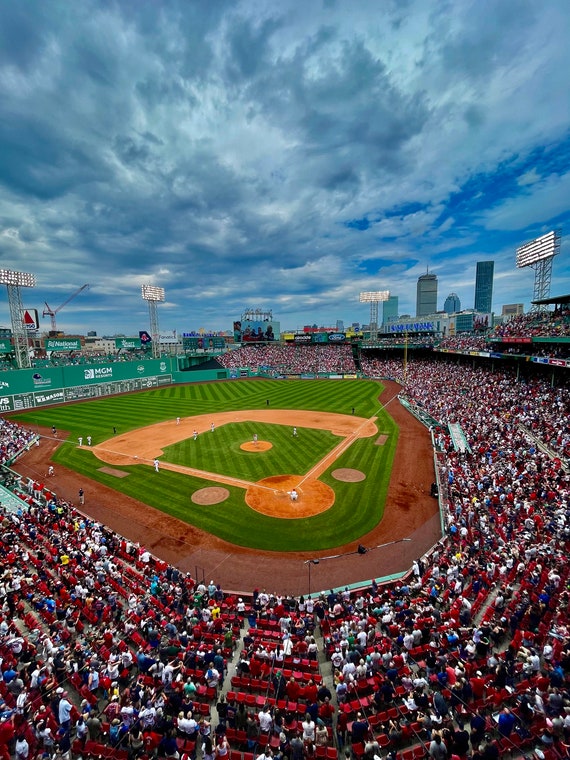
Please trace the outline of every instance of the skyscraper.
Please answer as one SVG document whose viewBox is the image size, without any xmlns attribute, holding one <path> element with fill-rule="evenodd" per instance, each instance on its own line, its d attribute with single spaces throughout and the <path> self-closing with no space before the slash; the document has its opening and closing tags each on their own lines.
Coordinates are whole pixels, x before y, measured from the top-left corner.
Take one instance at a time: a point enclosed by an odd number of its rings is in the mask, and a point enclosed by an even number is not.
<svg viewBox="0 0 570 760">
<path fill-rule="evenodd" d="M 383 302 L 382 320 L 382 324 L 387 324 L 398 319 L 398 296 L 390 296 L 387 300 Z"/>
<path fill-rule="evenodd" d="M 443 310 L 448 314 L 452 314 L 461 311 L 461 303 L 459 298 L 456 293 L 450 293 L 445 300 Z"/>
<path fill-rule="evenodd" d="M 426 273 L 418 278 L 417 287 L 416 316 L 425 316 L 437 312 L 437 290 L 438 282 L 435 274 Z"/>
<path fill-rule="evenodd" d="M 524 314 L 524 303 L 516 303 L 514 304 L 503 304 L 502 309 L 501 316 L 506 316 L 510 317 Z"/>
<path fill-rule="evenodd" d="M 494 271 L 494 261 L 482 261 L 476 263 L 476 273 L 475 290 L 474 309 L 479 312 L 486 313 L 490 313 L 492 309 L 493 281 Z"/>
</svg>

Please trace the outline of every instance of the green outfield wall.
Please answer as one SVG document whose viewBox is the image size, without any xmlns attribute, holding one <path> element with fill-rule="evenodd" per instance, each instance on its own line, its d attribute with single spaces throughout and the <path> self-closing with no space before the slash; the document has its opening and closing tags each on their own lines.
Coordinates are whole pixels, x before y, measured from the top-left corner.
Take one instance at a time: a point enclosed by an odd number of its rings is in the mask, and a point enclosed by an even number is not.
<svg viewBox="0 0 570 760">
<path fill-rule="evenodd" d="M 164 357 L 166 358 L 138 361 L 98 363 L 8 371 L 0 374 L 0 413 L 57 404 L 83 399 L 87 399 L 133 391 L 150 389 L 175 382 L 201 382 L 226 378 L 228 374 L 225 370 L 196 371 L 191 373 L 178 371 L 177 357 Z"/>
</svg>

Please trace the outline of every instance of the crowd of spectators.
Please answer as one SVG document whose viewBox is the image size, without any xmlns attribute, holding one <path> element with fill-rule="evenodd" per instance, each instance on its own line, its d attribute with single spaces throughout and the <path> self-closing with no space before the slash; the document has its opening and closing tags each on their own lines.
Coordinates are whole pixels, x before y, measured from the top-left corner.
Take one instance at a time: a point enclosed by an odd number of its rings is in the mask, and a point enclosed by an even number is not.
<svg viewBox="0 0 570 760">
<path fill-rule="evenodd" d="M 427 663 L 426 652 L 440 661 L 425 670 L 425 676 L 446 696 L 447 707 L 457 715 L 475 699 L 481 706 L 498 710 L 505 702 L 513 708 L 518 733 L 511 737 L 521 744 L 531 727 L 541 746 L 551 746 L 568 729 L 570 708 L 568 689 L 568 630 L 567 600 L 570 478 L 559 459 L 541 448 L 543 443 L 567 456 L 569 431 L 569 395 L 567 389 L 554 389 L 540 380 L 516 383 L 514 376 L 428 360 L 412 362 L 407 366 L 405 396 L 444 424 L 433 431 L 439 454 L 439 471 L 448 540 L 442 551 L 436 551 L 424 571 L 414 567 L 413 580 L 378 609 L 386 633 L 403 635 L 404 652 L 413 652 Z M 450 421 L 461 424 L 473 453 L 456 452 L 446 426 Z M 375 362 L 373 374 L 402 379 L 402 364 L 394 362 Z M 410 679 L 394 677 L 391 686 L 415 697 L 408 706 L 417 705 L 414 672 Z M 484 625 L 470 627 L 476 609 L 480 609 L 493 589 L 497 595 L 483 616 Z M 428 723 L 434 723 L 435 697 L 433 693 L 428 701 Z M 412 708 L 412 717 L 425 722 L 426 709 Z M 551 701 L 558 702 L 561 690 L 564 696 L 557 709 L 551 709 Z M 409 640 L 400 624 L 405 621 Z M 554 673 L 562 660 L 566 664 Z M 400 626 L 390 627 L 399 618 Z"/>
<path fill-rule="evenodd" d="M 109 353 L 103 352 L 81 351 L 74 351 L 65 353 L 53 352 L 48 356 L 45 352 L 38 353 L 32 361 L 32 367 L 37 368 L 41 368 L 55 366 L 72 366 L 90 364 L 112 363 L 134 361 L 142 361 L 155 358 L 150 351 L 141 350 L 123 350 Z"/>
<path fill-rule="evenodd" d="M 227 369 L 248 368 L 255 370 L 261 369 L 270 370 L 283 375 L 310 373 L 356 373 L 356 368 L 350 344 L 333 345 L 301 345 L 273 344 L 266 344 L 242 346 L 238 349 L 230 351 L 217 358 L 218 362 Z"/>
<path fill-rule="evenodd" d="M 37 351 L 31 361 L 31 368 L 38 369 L 52 367 L 73 366 L 108 363 L 121 363 L 131 361 L 143 361 L 155 358 L 150 351 L 139 350 L 125 351 L 124 350 L 110 353 L 85 351 L 75 351 L 63 353 L 53 351 L 49 356 L 43 351 Z M 0 371 L 10 371 L 18 369 L 15 360 L 5 357 L 0 360 Z"/>
<path fill-rule="evenodd" d="M 410 760 L 415 757 L 493 759 L 534 747 L 551 760 L 567 756 L 570 739 L 570 629 L 568 625 L 570 524 L 570 479 L 563 466 L 570 439 L 568 392 L 538 380 L 517 383 L 512 375 L 429 360 L 409 362 L 403 394 L 441 423 L 432 428 L 445 532 L 443 539 L 400 580 L 294 598 L 259 590 L 249 594 L 224 591 L 216 582 L 200 583 L 87 517 L 40 485 L 20 482 L 22 511 L 4 514 L 0 539 L 2 620 L 0 624 L 0 757 L 69 756 L 151 757 L 251 760 L 336 758 L 338 753 L 361 760 L 390 756 Z M 401 363 L 374 361 L 366 368 L 371 375 L 401 377 Z M 461 425 L 473 453 L 455 451 L 448 423 Z"/>
<path fill-rule="evenodd" d="M 490 335 L 490 339 L 506 337 L 553 337 L 570 335 L 570 310 L 566 308 L 552 312 L 531 312 L 527 314 L 514 316 L 510 320 L 498 325 Z"/>
<path fill-rule="evenodd" d="M 515 316 L 483 334 L 479 332 L 469 333 L 464 333 L 431 340 L 436 348 L 446 349 L 454 351 L 498 351 L 502 353 L 527 354 L 565 358 L 569 353 L 565 346 L 554 343 L 548 346 L 540 345 L 508 345 L 503 342 L 504 338 L 512 339 L 519 338 L 527 340 L 534 337 L 551 338 L 555 341 L 558 337 L 565 337 L 570 335 L 570 313 L 568 309 L 551 312 L 535 312 Z M 408 337 L 409 342 L 416 343 L 416 339 Z"/>
<path fill-rule="evenodd" d="M 427 348 L 433 347 L 438 341 L 437 337 L 433 334 L 418 334 L 410 333 L 406 334 L 401 332 L 390 334 L 380 334 L 374 342 L 374 347 L 402 347 L 406 341 L 409 346 L 419 346 Z"/>
<path fill-rule="evenodd" d="M 204 734 L 209 724 L 210 709 L 240 628 L 231 601 L 218 584 L 198 584 L 189 576 L 153 558 L 145 548 L 135 545 L 76 511 L 38 483 L 21 485 L 22 511 L 4 514 L 0 546 L 4 569 L 0 582 L 0 595 L 3 607 L 0 628 L 0 656 L 2 664 L 0 711 L 0 756 L 7 758 L 15 743 L 27 744 L 34 754 L 39 747 L 49 757 L 70 752 L 100 754 L 107 744 L 114 748 L 112 757 L 143 756 L 150 748 L 173 758 L 182 729 L 178 717 L 182 710 L 187 719 L 195 715 L 195 723 Z"/>
<path fill-rule="evenodd" d="M 489 349 L 487 338 L 480 335 L 469 334 L 467 335 L 462 334 L 460 335 L 444 337 L 438 344 L 438 348 L 451 350 L 454 351 L 488 351 Z"/>
<path fill-rule="evenodd" d="M 477 441 L 486 435 L 488 442 L 499 441 L 511 431 L 517 431 L 522 426 L 566 462 L 570 457 L 570 391 L 568 386 L 552 387 L 550 381 L 537 376 L 517 382 L 515 369 L 490 372 L 483 368 L 472 368 L 468 365 L 426 360 L 409 362 L 406 369 L 406 395 L 426 410 L 430 415 L 444 423 L 460 421 L 471 441 Z M 404 383 L 402 361 L 371 359 L 362 363 L 362 371 L 370 377 L 389 377 Z M 505 447 L 512 450 L 512 446 L 503 443 Z"/>
<path fill-rule="evenodd" d="M 0 417 L 0 464 L 4 464 L 10 461 L 31 445 L 36 438 L 35 434 L 19 425 L 4 418 Z"/>
<path fill-rule="evenodd" d="M 443 338 L 436 346 L 436 348 L 462 352 L 480 351 L 516 355 L 525 355 L 558 358 L 568 358 L 570 354 L 570 347 L 565 343 L 532 343 L 528 342 L 522 343 L 503 343 L 502 338 L 492 337 L 486 338 L 471 334 L 464 334 L 457 336 Z M 527 337 L 525 334 L 519 337 Z"/>
</svg>

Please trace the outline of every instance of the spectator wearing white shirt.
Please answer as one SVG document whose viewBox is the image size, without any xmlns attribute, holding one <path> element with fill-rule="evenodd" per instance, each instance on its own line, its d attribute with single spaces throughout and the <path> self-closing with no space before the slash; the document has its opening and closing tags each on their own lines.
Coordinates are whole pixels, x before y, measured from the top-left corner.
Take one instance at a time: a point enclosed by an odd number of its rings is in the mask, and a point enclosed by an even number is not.
<svg viewBox="0 0 570 760">
<path fill-rule="evenodd" d="M 265 705 L 258 714 L 259 726 L 261 732 L 267 734 L 272 730 L 273 726 L 273 717 L 270 709 L 268 705 Z"/>
</svg>

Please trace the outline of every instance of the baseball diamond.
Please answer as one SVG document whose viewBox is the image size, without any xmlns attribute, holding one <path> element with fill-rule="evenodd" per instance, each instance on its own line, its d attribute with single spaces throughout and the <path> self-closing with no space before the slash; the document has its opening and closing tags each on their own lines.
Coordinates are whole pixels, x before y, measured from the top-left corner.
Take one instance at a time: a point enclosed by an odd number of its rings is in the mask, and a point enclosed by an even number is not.
<svg viewBox="0 0 570 760">
<path fill-rule="evenodd" d="M 353 579 L 406 569 L 415 555 L 434 543 L 441 534 L 436 502 L 429 496 L 433 476 L 433 459 L 429 434 L 397 401 L 397 384 L 387 382 L 378 402 L 382 386 L 372 381 L 271 382 L 258 380 L 224 384 L 224 393 L 236 387 L 242 404 L 263 397 L 263 408 L 221 410 L 200 414 L 181 414 L 181 422 L 161 400 L 165 419 L 141 427 L 141 401 L 147 394 L 135 394 L 107 399 L 115 419 L 125 420 L 124 405 L 137 412 L 132 429 L 102 438 L 95 426 L 94 446 L 87 452 L 49 438 L 49 444 L 29 453 L 22 461 L 32 471 L 51 455 L 58 463 L 58 491 L 63 497 L 76 493 L 76 483 L 85 483 L 87 513 L 134 540 L 145 544 L 157 555 L 188 570 L 215 567 L 217 576 L 230 588 L 249 588 L 254 567 L 279 579 L 280 591 L 294 594 L 305 585 L 304 573 L 299 576 L 300 560 L 326 554 L 351 552 L 360 542 L 372 546 L 407 536 L 415 540 L 366 557 L 353 568 Z M 76 428 L 78 416 L 82 425 L 93 424 L 87 410 L 91 404 L 100 420 L 99 427 L 111 431 L 114 424 L 101 419 L 102 401 L 26 414 L 27 422 L 58 419 L 58 429 Z M 365 416 L 319 410 L 279 408 L 279 393 L 295 391 L 299 406 L 314 403 L 316 385 L 320 396 L 331 394 L 329 405 L 349 411 L 355 397 Z M 339 582 L 351 582 L 351 563 L 342 558 L 326 566 L 326 585 L 331 585 L 337 572 Z M 259 442 L 270 441 L 272 450 L 252 454 L 240 448 L 254 429 L 262 431 Z M 188 395 L 200 396 L 200 403 L 189 408 L 205 407 L 208 388 L 219 394 L 220 383 L 186 387 Z M 223 487 L 229 495 L 225 499 L 192 496 L 208 486 Z M 160 459 L 160 472 L 149 482 L 140 475 L 150 473 L 155 456 Z M 333 474 L 343 467 L 363 474 L 340 479 Z M 109 468 L 131 474 L 120 478 L 107 472 Z M 195 449 L 203 444 L 210 449 L 199 457 Z M 269 410 L 265 401 L 270 386 L 273 399 Z M 262 458 L 273 455 L 275 463 L 264 466 Z M 288 495 L 294 487 L 299 494 L 294 504 Z M 173 510 L 174 494 L 182 495 L 181 503 Z M 223 440 L 227 447 L 221 454 L 215 447 Z M 378 446 L 378 433 L 386 436 L 384 445 Z M 227 437 L 233 429 L 239 432 L 236 440 Z M 291 436 L 292 426 L 298 427 L 298 437 Z M 232 405 L 231 396 L 225 397 L 224 406 Z M 161 391 L 149 393 L 156 400 Z"/>
</svg>

